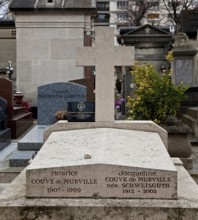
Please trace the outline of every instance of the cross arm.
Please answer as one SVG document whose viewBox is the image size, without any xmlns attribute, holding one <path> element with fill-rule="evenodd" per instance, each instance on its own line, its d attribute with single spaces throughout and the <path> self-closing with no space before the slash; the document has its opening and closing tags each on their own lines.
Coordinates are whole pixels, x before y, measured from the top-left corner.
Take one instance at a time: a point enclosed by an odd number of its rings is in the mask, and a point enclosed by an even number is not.
<svg viewBox="0 0 198 220">
<path fill-rule="evenodd" d="M 76 48 L 76 65 L 79 66 L 95 66 L 96 62 L 95 55 L 95 48 L 91 47 L 84 47 L 82 48 Z"/>
</svg>

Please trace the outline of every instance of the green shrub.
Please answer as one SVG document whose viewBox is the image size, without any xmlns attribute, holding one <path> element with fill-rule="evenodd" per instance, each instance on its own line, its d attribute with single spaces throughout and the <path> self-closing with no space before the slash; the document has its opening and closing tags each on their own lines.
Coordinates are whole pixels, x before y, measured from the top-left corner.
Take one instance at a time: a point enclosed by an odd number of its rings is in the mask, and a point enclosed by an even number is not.
<svg viewBox="0 0 198 220">
<path fill-rule="evenodd" d="M 178 85 L 174 85 L 171 81 L 171 71 L 166 71 L 162 74 L 156 72 L 153 66 L 149 64 L 141 64 L 136 63 L 132 68 L 133 82 L 135 86 L 132 97 L 128 97 L 127 103 L 128 111 L 128 120 L 151 120 L 159 124 L 164 122 L 168 116 L 175 116 L 180 106 L 180 102 L 185 98 L 184 92 L 186 91 L 187 87 L 182 82 Z M 172 58 L 170 54 L 167 55 L 170 57 L 166 57 L 170 60 Z"/>
</svg>

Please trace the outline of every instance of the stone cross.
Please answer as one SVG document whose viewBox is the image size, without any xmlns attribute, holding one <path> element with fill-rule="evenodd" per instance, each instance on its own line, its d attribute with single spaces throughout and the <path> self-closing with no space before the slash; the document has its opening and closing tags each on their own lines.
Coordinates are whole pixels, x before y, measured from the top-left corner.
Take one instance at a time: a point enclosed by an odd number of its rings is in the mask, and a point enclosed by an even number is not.
<svg viewBox="0 0 198 220">
<path fill-rule="evenodd" d="M 100 121 L 114 121 L 114 89 L 115 85 L 114 72 L 114 66 L 131 66 L 134 61 L 134 47 L 128 47 L 114 46 L 114 28 L 104 27 L 95 27 L 95 46 L 91 47 L 77 48 L 76 65 L 81 66 L 96 66 L 96 98 L 95 96 L 96 104 L 96 111 L 95 120 L 99 122 Z"/>
</svg>

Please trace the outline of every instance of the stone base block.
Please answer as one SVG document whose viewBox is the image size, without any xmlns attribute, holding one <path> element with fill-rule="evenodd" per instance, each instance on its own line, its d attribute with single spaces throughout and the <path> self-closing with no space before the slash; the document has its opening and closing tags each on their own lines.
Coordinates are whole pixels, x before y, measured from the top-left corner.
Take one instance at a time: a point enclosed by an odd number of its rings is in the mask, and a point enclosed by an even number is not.
<svg viewBox="0 0 198 220">
<path fill-rule="evenodd" d="M 45 125 L 41 126 L 42 125 L 36 125 L 18 142 L 18 150 L 21 151 L 39 151 L 43 144 L 43 133 L 46 132 L 44 131 L 50 127 Z"/>
<path fill-rule="evenodd" d="M 120 220 L 129 219 L 140 220 L 144 219 L 149 220 L 172 220 L 176 219 L 189 220 L 194 220 L 198 219 L 198 186 L 183 167 L 181 163 L 177 163 L 176 167 L 178 171 L 178 200 L 154 199 L 85 199 L 75 198 L 71 199 L 63 198 L 25 198 L 25 189 L 26 185 L 25 180 L 26 169 L 10 184 L 10 186 L 1 191 L 0 198 L 0 219 L 5 220 L 19 220 L 24 219 L 51 220 L 49 219 L 58 220 L 64 220 L 68 219 L 79 220 L 91 220 L 95 219 L 100 220 Z"/>
<path fill-rule="evenodd" d="M 39 151 L 41 148 L 43 144 L 44 143 L 25 143 L 19 142 L 18 145 L 18 150 L 21 151 Z"/>
<path fill-rule="evenodd" d="M 36 151 L 16 151 L 12 153 L 9 159 L 9 166 L 12 167 L 26 167 L 31 159 L 33 159 L 36 153 L 34 152 Z"/>
<path fill-rule="evenodd" d="M 21 172 L 24 168 L 22 167 L 13 168 L 9 168 L 5 167 L 7 168 L 0 170 L 0 186 L 3 183 L 11 183 Z"/>
<path fill-rule="evenodd" d="M 12 139 L 16 139 L 25 132 L 32 126 L 33 126 L 33 122 L 32 113 L 28 112 L 29 113 L 24 113 L 18 116 L 16 116 L 9 122 L 9 126 L 11 129 L 11 135 Z"/>
</svg>

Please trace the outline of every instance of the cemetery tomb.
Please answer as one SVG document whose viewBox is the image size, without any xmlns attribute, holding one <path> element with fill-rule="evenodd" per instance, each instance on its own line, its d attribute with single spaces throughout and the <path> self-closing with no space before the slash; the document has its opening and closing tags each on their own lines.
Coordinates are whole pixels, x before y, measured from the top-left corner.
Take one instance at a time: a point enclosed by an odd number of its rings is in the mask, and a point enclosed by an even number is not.
<svg viewBox="0 0 198 220">
<path fill-rule="evenodd" d="M 84 77 L 83 68 L 75 67 L 75 47 L 87 46 L 86 40 L 91 37 L 86 33 L 91 31 L 92 25 L 92 18 L 96 13 L 96 5 L 95 1 L 89 0 L 82 1 L 76 0 L 55 0 L 51 1 L 47 0 L 31 0 L 27 1 L 23 0 L 12 0 L 9 6 L 11 11 L 15 14 L 15 20 L 17 36 L 17 86 L 24 94 L 27 99 L 31 100 L 34 107 L 37 107 L 37 88 L 45 84 L 60 82 L 66 82 Z"/>
<path fill-rule="evenodd" d="M 7 116 L 8 126 L 11 130 L 11 138 L 15 139 L 19 137 L 22 134 L 29 128 L 33 125 L 32 113 L 30 112 L 26 112 L 26 110 L 21 103 L 20 105 L 19 105 L 14 102 L 13 91 L 13 83 L 12 81 L 5 78 L 0 78 L 0 97 L 4 98 L 7 102 Z"/>
<path fill-rule="evenodd" d="M 77 198 L 81 197 L 96 198 L 147 198 L 170 199 L 177 199 L 177 172 L 160 137 L 157 133 L 138 131 L 133 131 L 122 129 L 100 128 L 88 129 L 68 131 L 56 132 L 52 133 L 26 171 L 26 197 L 73 197 Z"/>
<path fill-rule="evenodd" d="M 0 150 L 1 150 L 6 147 L 6 146 L 10 144 L 11 140 L 11 135 L 10 130 L 7 126 L 7 116 L 6 112 L 7 108 L 7 101 L 4 99 L 0 97 Z"/>
</svg>

